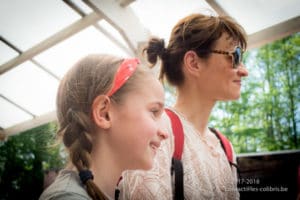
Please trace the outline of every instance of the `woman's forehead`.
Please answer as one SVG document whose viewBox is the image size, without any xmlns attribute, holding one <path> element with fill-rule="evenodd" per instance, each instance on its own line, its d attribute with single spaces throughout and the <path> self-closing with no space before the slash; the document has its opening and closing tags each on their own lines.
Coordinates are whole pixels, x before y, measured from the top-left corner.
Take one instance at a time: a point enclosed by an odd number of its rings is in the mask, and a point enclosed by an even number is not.
<svg viewBox="0 0 300 200">
<path fill-rule="evenodd" d="M 236 46 L 240 46 L 240 40 L 239 42 L 238 38 L 234 38 L 234 37 L 225 32 L 221 36 L 216 42 L 215 48 L 222 49 L 232 49 Z"/>
</svg>

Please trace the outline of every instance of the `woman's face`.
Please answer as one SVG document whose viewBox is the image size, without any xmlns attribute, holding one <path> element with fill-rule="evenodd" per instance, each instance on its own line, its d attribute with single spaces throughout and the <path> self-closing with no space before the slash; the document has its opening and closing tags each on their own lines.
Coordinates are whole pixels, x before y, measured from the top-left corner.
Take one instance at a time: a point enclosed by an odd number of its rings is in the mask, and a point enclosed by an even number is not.
<svg viewBox="0 0 300 200">
<path fill-rule="evenodd" d="M 153 159 L 160 145 L 162 140 L 169 136 L 161 130 L 161 117 L 164 107 L 164 93 L 162 85 L 155 78 L 148 74 L 143 81 L 138 83 L 141 85 L 136 89 L 128 93 L 122 103 L 114 106 L 113 108 L 112 125 L 111 134 L 112 132 L 111 145 L 113 145 L 114 153 L 126 169 L 144 169 L 146 170 L 151 168 L 153 163 Z"/>
<path fill-rule="evenodd" d="M 205 62 L 206 66 L 204 66 L 202 72 L 201 76 L 199 86 L 202 92 L 214 100 L 235 100 L 239 98 L 241 89 L 242 81 L 242 77 L 248 76 L 248 71 L 242 63 L 237 66 L 237 68 L 233 68 L 233 61 L 232 56 L 223 54 L 211 53 Z M 215 47 L 211 50 L 218 50 L 232 52 L 239 43 L 231 38 L 227 33 L 223 33 L 221 37 L 217 41 Z"/>
</svg>

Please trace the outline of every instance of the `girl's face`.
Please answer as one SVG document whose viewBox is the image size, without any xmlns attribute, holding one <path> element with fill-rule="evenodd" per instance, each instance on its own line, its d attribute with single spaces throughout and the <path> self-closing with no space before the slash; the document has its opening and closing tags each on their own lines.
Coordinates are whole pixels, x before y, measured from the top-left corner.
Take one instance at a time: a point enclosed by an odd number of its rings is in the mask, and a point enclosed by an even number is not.
<svg viewBox="0 0 300 200">
<path fill-rule="evenodd" d="M 231 56 L 222 54 L 211 53 L 209 57 L 206 61 L 206 65 L 201 72 L 202 73 L 199 85 L 202 93 L 206 94 L 214 100 L 235 100 L 240 97 L 240 93 L 242 82 L 242 77 L 248 76 L 248 71 L 242 63 L 234 69 L 233 67 L 233 61 Z M 239 43 L 233 40 L 227 33 L 223 33 L 219 40 L 217 41 L 215 47 L 211 50 L 218 50 L 232 52 Z"/>
<path fill-rule="evenodd" d="M 161 130 L 161 123 L 160 119 L 164 108 L 164 93 L 162 85 L 155 78 L 148 74 L 147 76 L 140 84 L 138 88 L 128 93 L 122 103 L 117 105 L 115 103 L 112 109 L 113 114 L 112 117 L 111 140 L 110 140 L 114 150 L 114 153 L 126 169 L 144 169 L 146 170 L 151 168 L 153 163 L 153 159 L 160 145 L 162 140 L 169 136 Z"/>
</svg>

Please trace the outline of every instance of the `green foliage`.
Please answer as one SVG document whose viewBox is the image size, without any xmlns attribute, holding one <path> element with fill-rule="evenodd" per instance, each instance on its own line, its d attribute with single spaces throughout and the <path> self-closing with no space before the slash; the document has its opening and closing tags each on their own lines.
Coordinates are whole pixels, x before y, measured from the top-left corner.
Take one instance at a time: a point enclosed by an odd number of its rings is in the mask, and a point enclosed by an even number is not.
<svg viewBox="0 0 300 200">
<path fill-rule="evenodd" d="M 238 153 L 268 151 L 290 149 L 295 149 L 300 147 L 300 91 L 299 87 L 300 83 L 300 33 L 296 34 L 264 46 L 260 48 L 249 51 L 246 56 L 245 63 L 249 71 L 249 76 L 243 82 L 242 94 L 240 100 L 233 102 L 219 103 L 212 114 L 211 121 L 212 126 L 217 127 L 231 139 L 235 148 Z"/>
<path fill-rule="evenodd" d="M 63 167 L 65 160 L 61 151 L 61 146 L 52 147 L 56 130 L 55 124 L 50 123 L 17 135 L 9 137 L 7 141 L 1 141 L 0 144 L 0 199 L 17 199 L 20 197 L 28 197 L 25 199 L 37 199 L 43 190 L 44 171 L 50 169 Z"/>
</svg>

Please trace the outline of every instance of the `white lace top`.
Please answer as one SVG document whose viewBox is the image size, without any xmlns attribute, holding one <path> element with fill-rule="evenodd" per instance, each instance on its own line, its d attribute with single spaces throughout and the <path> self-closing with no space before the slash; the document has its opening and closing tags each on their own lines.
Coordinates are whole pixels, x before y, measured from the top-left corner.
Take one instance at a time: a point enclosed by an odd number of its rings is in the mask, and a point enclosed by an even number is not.
<svg viewBox="0 0 300 200">
<path fill-rule="evenodd" d="M 237 182 L 236 169 L 230 167 L 226 156 L 217 137 L 213 137 L 209 140 L 203 139 L 201 137 L 191 123 L 190 123 L 181 115 L 175 111 L 179 116 L 183 126 L 184 132 L 184 148 L 182 158 L 184 173 L 184 195 L 186 200 L 193 200 L 210 199 L 214 200 L 229 199 L 227 200 L 239 199 L 239 194 L 237 188 Z M 174 150 L 174 138 L 172 131 L 171 123 L 167 115 L 163 114 L 163 119 L 166 124 L 170 137 L 161 146 L 156 157 L 153 169 L 149 171 L 128 171 L 123 174 L 123 180 L 120 185 L 121 189 L 120 199 L 141 200 L 141 199 L 164 200 L 169 200 L 173 199 L 172 194 L 172 183 L 170 172 L 172 155 Z"/>
</svg>

